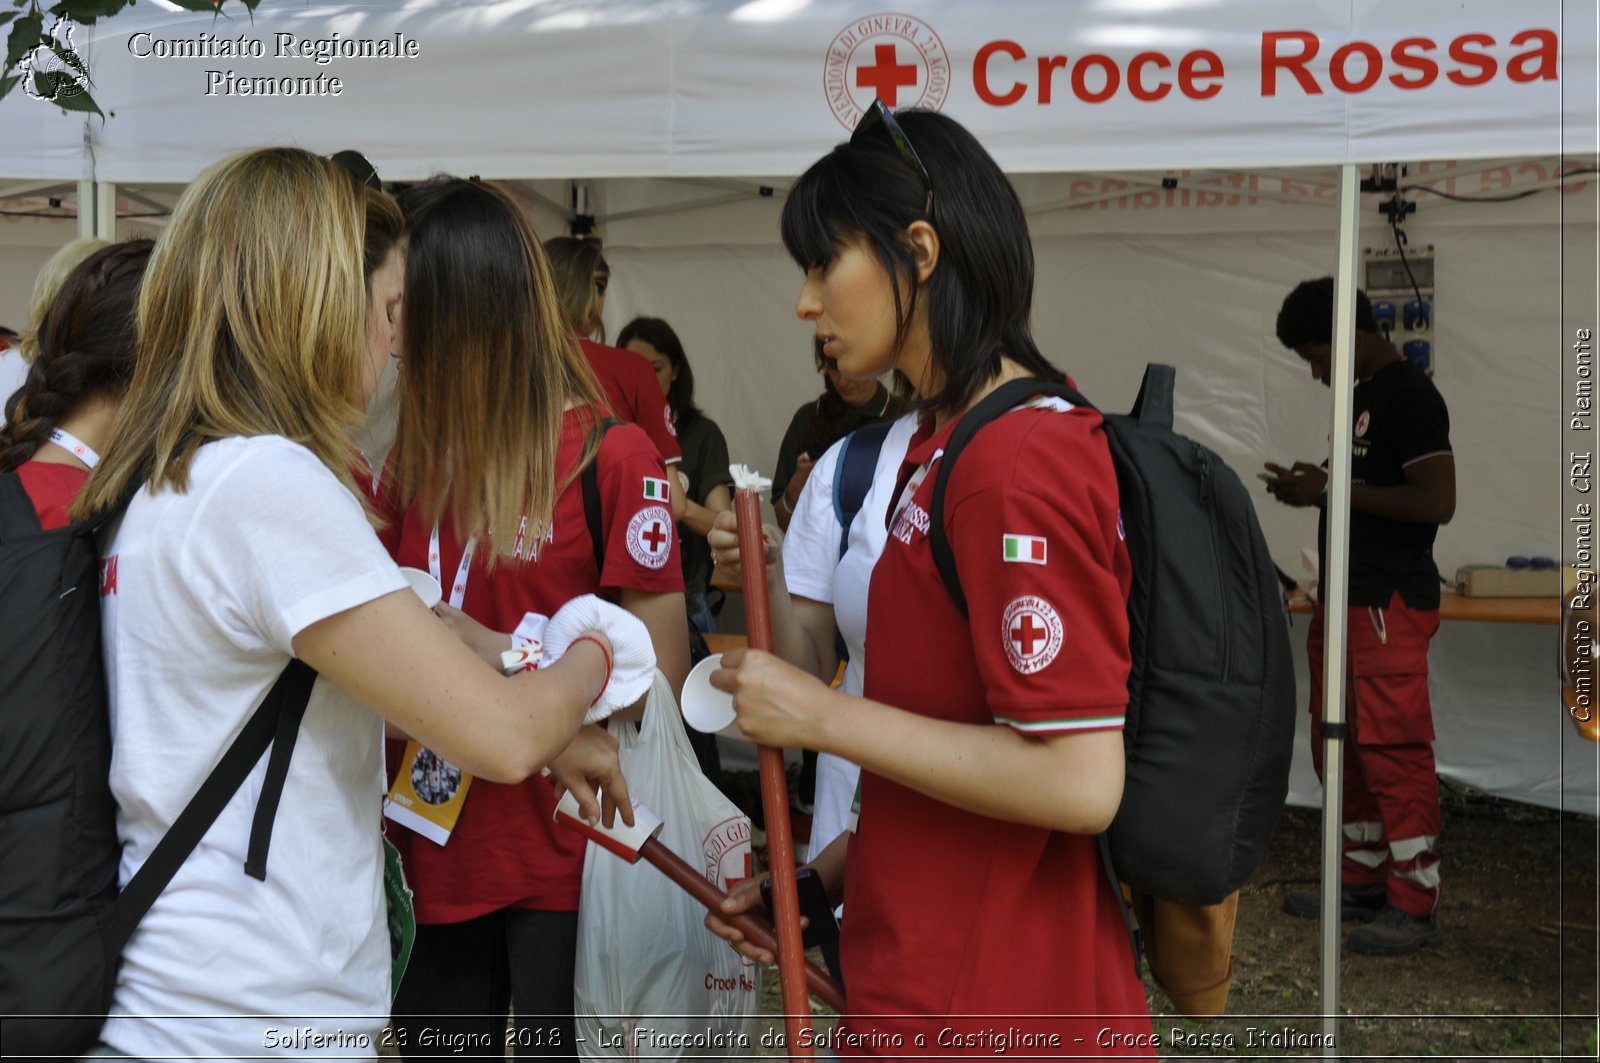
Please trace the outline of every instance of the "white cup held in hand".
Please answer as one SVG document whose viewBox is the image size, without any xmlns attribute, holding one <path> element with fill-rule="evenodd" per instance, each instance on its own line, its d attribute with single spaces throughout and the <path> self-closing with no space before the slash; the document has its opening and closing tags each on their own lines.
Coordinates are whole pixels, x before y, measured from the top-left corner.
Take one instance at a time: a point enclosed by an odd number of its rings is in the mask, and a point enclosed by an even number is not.
<svg viewBox="0 0 1600 1063">
<path fill-rule="evenodd" d="M 710 655 L 694 667 L 685 679 L 680 702 L 685 722 L 691 727 L 703 733 L 715 734 L 745 742 L 751 742 L 738 727 L 732 696 L 711 686 L 710 675 L 721 667 L 722 653 Z"/>
<path fill-rule="evenodd" d="M 425 607 L 431 609 L 442 601 L 442 587 L 428 572 L 413 567 L 401 566 L 400 570 L 412 589 L 422 601 Z"/>
</svg>

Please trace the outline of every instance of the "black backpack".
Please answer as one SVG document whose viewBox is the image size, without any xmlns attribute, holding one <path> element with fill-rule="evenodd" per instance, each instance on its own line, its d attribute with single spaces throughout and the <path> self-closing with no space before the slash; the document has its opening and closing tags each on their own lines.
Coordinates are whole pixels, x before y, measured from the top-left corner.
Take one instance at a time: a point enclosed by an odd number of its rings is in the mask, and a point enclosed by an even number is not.
<svg viewBox="0 0 1600 1063">
<path fill-rule="evenodd" d="M 0 473 L 0 869 L 0 1038 L 7 1056 L 78 1055 L 94 1044 L 110 1004 L 121 953 L 136 926 L 266 750 L 273 749 L 252 829 L 245 873 L 264 880 L 272 822 L 315 673 L 297 660 L 290 664 L 185 810 L 119 896 L 117 886 L 120 855 L 109 776 L 111 743 L 99 604 L 100 563 L 94 534 L 124 509 L 126 502 L 98 518 L 44 531 L 17 475 Z"/>
<path fill-rule="evenodd" d="M 1115 876 L 1146 894 L 1181 904 L 1202 905 L 1221 901 L 1245 882 L 1259 862 L 1286 796 L 1296 714 L 1292 656 L 1279 583 L 1248 493 L 1232 470 L 1211 450 L 1172 431 L 1175 369 L 1151 363 L 1131 413 L 1104 416 L 1132 569 L 1129 615 L 1132 665 L 1125 728 L 1126 778 L 1122 802 L 1107 835 Z M 983 425 L 1034 396 L 1053 395 L 1092 409 L 1093 405 L 1065 383 L 1023 378 L 1005 383 L 964 415 L 950 437 L 937 470 L 930 514 L 930 543 L 942 580 L 964 614 L 967 608 L 943 520 L 944 491 L 961 450 Z"/>
</svg>

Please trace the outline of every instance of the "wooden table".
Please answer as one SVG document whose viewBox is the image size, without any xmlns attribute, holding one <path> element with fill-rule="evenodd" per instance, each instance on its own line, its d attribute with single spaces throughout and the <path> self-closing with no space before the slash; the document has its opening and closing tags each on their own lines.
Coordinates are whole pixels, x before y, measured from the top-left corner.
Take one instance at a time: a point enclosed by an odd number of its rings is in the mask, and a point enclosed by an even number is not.
<svg viewBox="0 0 1600 1063">
<path fill-rule="evenodd" d="M 1561 597 L 1500 598 L 1468 597 L 1452 592 L 1442 592 L 1441 597 L 1440 620 L 1452 620 L 1528 624 L 1560 624 L 1563 604 Z M 1290 599 L 1291 612 L 1310 615 L 1315 607 L 1309 600 L 1302 596 Z"/>
<path fill-rule="evenodd" d="M 730 650 L 745 648 L 748 640 L 744 634 L 733 634 L 711 633 L 704 635 L 708 648 L 713 654 L 726 652 Z"/>
</svg>

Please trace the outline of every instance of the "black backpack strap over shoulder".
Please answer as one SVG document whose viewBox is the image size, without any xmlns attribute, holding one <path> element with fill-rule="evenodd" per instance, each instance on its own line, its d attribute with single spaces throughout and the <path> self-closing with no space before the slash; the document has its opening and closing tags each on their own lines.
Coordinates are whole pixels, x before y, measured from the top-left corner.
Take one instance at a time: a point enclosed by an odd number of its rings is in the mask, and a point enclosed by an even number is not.
<svg viewBox="0 0 1600 1063">
<path fill-rule="evenodd" d="M 835 513 L 842 527 L 838 555 L 841 560 L 847 552 L 850 526 L 859 512 L 872 485 L 879 456 L 887 436 L 896 421 L 877 421 L 845 435 L 835 467 L 833 499 Z"/>
<path fill-rule="evenodd" d="M 292 747 L 316 674 L 310 667 L 296 660 L 290 663 L 192 799 L 118 897 L 109 914 L 104 936 L 109 971 L 116 970 L 118 959 L 134 930 L 271 745 L 280 746 L 271 757 L 267 778 L 259 798 L 246 869 L 252 876 L 263 879 L 272 818 L 280 800 Z M 290 727 L 289 741 L 275 743 Z M 257 861 L 260 875 L 250 868 Z"/>
<path fill-rule="evenodd" d="M 35 507 L 18 475 L 13 472 L 0 474 L 0 544 L 28 536 L 37 535 L 42 532 L 42 526 Z"/>
<path fill-rule="evenodd" d="M 954 555 L 944 529 L 944 501 L 949 479 L 956 460 L 977 431 L 997 417 L 1035 396 L 1046 395 L 1064 398 L 1075 406 L 1095 407 L 1077 391 L 1063 382 L 1034 378 L 1020 378 L 1003 383 L 963 415 L 946 443 L 938 463 L 929 516 L 930 520 L 929 537 L 931 550 L 942 581 L 963 616 L 967 613 L 967 601 L 961 588 Z"/>
<path fill-rule="evenodd" d="M 597 440 L 594 458 L 586 464 L 580 475 L 586 523 L 590 534 L 598 578 L 603 571 L 606 552 L 601 499 L 598 482 L 599 442 L 612 427 L 623 422 L 613 417 L 608 417 L 595 426 L 590 438 Z"/>
<path fill-rule="evenodd" d="M 1159 363 L 1148 363 L 1137 397 L 1129 415 L 1135 418 L 1142 424 L 1171 429 L 1174 417 L 1175 367 Z"/>
<path fill-rule="evenodd" d="M 269 694 L 268 700 L 278 699 L 280 706 L 265 778 L 254 816 L 245 866 L 246 873 L 259 880 L 265 881 L 267 859 L 273 824 L 286 779 L 290 761 L 317 674 L 312 668 L 298 660 L 292 660 Z"/>
</svg>

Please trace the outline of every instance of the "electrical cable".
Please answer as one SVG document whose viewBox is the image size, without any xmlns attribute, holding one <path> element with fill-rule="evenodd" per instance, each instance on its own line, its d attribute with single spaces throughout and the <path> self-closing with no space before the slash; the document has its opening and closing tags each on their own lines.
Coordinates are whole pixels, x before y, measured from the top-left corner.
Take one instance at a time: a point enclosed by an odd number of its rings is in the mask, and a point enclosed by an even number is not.
<svg viewBox="0 0 1600 1063">
<path fill-rule="evenodd" d="M 1503 202 L 1519 200 L 1549 190 L 1547 189 L 1530 189 L 1515 193 L 1498 196 L 1465 196 L 1443 192 L 1427 186 L 1415 186 L 1406 190 L 1413 193 L 1425 193 L 1435 195 L 1445 199 L 1460 202 Z M 1600 173 L 1600 168 L 1591 167 L 1562 172 L 1558 176 L 1558 180 L 1564 181 L 1569 177 L 1588 174 Z"/>
<path fill-rule="evenodd" d="M 1401 224 L 1404 213 L 1404 200 L 1401 192 L 1397 190 L 1391 202 L 1393 208 L 1390 213 L 1389 219 L 1398 254 L 1415 293 L 1417 302 L 1420 306 L 1425 302 L 1405 252 L 1406 237 L 1402 231 Z"/>
</svg>

